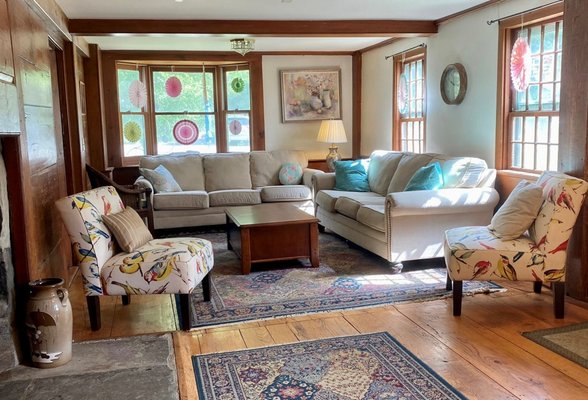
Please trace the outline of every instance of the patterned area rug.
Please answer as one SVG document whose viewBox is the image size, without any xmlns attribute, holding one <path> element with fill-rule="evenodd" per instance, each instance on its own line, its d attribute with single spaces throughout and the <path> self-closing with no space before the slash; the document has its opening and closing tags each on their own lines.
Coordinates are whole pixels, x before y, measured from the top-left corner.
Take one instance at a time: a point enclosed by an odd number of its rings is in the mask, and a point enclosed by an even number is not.
<svg viewBox="0 0 588 400">
<path fill-rule="evenodd" d="M 312 400 L 409 399 L 462 399 L 466 398 L 417 358 L 386 332 L 319 340 L 248 350 L 192 356 L 200 400 L 212 399 Z"/>
<path fill-rule="evenodd" d="M 524 332 L 523 335 L 537 343 L 588 369 L 588 322 L 577 324 L 556 328 L 528 332 Z"/>
<path fill-rule="evenodd" d="M 415 301 L 428 301 L 450 296 L 451 292 L 446 290 L 446 268 L 436 268 L 416 270 L 399 274 L 392 271 L 390 264 L 383 259 L 363 249 L 350 247 L 338 236 L 330 234 L 320 234 L 320 268 L 312 268 L 307 260 L 276 263 L 254 264 L 251 275 L 242 275 L 239 258 L 226 248 L 226 235 L 222 233 L 208 233 L 197 236 L 213 241 L 215 259 L 212 278 L 212 302 L 202 302 L 201 292 L 192 295 L 192 328 L 286 316 Z M 464 294 L 487 293 L 504 289 L 490 282 L 472 281 L 464 283 Z"/>
</svg>

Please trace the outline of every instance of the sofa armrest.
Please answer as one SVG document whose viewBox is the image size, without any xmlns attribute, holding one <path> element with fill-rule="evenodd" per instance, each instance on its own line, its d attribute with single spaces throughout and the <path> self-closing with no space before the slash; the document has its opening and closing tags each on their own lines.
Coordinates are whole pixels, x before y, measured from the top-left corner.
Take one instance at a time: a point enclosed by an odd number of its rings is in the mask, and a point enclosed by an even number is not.
<svg viewBox="0 0 588 400">
<path fill-rule="evenodd" d="M 313 187 L 312 181 L 312 177 L 317 174 L 321 174 L 325 172 L 324 171 L 316 169 L 309 168 L 305 168 L 303 171 L 302 179 L 302 183 L 308 187 L 311 188 Z"/>
<path fill-rule="evenodd" d="M 335 173 L 324 173 L 322 174 L 316 174 L 312 176 L 312 185 L 315 195 L 321 190 L 332 190 L 335 186 Z"/>
<path fill-rule="evenodd" d="M 389 216 L 429 215 L 442 214 L 455 214 L 485 211 L 492 213 L 498 202 L 499 198 L 498 192 L 493 188 L 451 188 L 449 189 L 414 191 L 389 193 L 386 198 L 386 211 Z"/>
<path fill-rule="evenodd" d="M 153 204 L 153 196 L 155 192 L 154 188 L 150 181 L 149 181 L 141 175 L 135 182 L 134 184 L 139 187 L 141 188 L 150 189 L 150 199 L 149 197 L 150 204 Z"/>
</svg>

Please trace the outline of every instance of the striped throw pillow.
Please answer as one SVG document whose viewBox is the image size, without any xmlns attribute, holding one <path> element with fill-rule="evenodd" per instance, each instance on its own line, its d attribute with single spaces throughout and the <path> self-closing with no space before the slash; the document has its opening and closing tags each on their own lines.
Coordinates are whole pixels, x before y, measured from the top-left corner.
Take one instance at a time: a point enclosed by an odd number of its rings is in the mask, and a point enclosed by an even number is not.
<svg viewBox="0 0 588 400">
<path fill-rule="evenodd" d="M 153 239 L 151 234 L 141 218 L 133 208 L 126 207 L 124 211 L 118 213 L 102 216 L 102 220 L 113 234 L 119 246 L 126 252 L 132 252 L 141 246 Z"/>
</svg>

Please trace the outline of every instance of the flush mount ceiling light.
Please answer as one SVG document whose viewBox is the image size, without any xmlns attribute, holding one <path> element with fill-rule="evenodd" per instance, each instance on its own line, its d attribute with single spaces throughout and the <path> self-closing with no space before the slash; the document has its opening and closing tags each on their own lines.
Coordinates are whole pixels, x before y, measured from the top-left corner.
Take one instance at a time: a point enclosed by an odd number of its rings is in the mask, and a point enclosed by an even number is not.
<svg viewBox="0 0 588 400">
<path fill-rule="evenodd" d="M 232 50 L 237 52 L 242 55 L 244 55 L 249 52 L 253 50 L 254 50 L 254 45 L 255 41 L 254 39 L 240 38 L 238 39 L 234 39 L 230 40 L 231 48 Z"/>
</svg>

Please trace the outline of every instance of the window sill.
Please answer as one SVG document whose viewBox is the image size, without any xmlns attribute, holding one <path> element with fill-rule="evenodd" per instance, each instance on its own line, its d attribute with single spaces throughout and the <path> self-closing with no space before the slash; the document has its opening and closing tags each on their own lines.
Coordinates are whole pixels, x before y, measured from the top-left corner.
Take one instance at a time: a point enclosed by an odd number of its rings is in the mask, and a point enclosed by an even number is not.
<svg viewBox="0 0 588 400">
<path fill-rule="evenodd" d="M 541 173 L 530 172 L 526 171 L 510 170 L 507 169 L 503 170 L 497 170 L 497 176 L 499 177 L 519 179 L 524 179 L 532 181 L 537 181 Z"/>
</svg>

